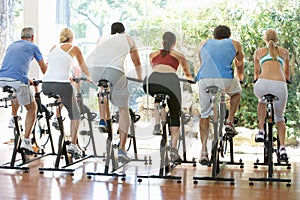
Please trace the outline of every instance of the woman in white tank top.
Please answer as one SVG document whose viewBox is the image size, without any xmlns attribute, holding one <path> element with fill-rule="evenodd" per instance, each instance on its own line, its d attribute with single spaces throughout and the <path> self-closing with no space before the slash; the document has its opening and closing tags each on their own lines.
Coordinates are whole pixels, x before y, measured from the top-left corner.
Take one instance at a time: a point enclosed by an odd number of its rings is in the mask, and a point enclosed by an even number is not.
<svg viewBox="0 0 300 200">
<path fill-rule="evenodd" d="M 70 74 L 71 70 L 74 66 L 73 57 L 77 57 L 76 58 L 80 67 L 83 72 L 87 77 L 88 81 L 92 82 L 91 81 L 90 74 L 84 61 L 81 51 L 77 46 L 73 46 L 72 44 L 74 36 L 72 30 L 68 28 L 64 28 L 61 32 L 60 37 L 60 44 L 53 47 L 50 51 L 48 58 L 48 69 L 44 76 L 43 80 L 42 89 L 44 94 L 48 95 L 51 93 L 59 95 L 62 103 L 66 108 L 68 112 L 69 117 L 71 121 L 70 131 L 71 135 L 71 143 L 68 147 L 67 151 L 72 154 L 75 159 L 81 157 L 81 152 L 76 145 L 78 128 L 79 124 L 80 115 L 80 111 L 77 103 L 74 90 L 70 82 Z"/>
</svg>

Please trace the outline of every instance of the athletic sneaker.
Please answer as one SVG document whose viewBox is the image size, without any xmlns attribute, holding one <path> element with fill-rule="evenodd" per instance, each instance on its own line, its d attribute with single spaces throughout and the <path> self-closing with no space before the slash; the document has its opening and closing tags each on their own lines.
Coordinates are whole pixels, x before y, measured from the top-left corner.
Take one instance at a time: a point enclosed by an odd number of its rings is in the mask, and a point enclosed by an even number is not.
<svg viewBox="0 0 300 200">
<path fill-rule="evenodd" d="M 209 163 L 208 153 L 206 152 L 201 152 L 201 155 L 199 163 L 202 165 L 208 165 Z"/>
<path fill-rule="evenodd" d="M 100 132 L 105 133 L 107 133 L 107 127 L 106 123 L 104 119 L 101 119 L 99 122 L 99 126 Z"/>
<path fill-rule="evenodd" d="M 287 154 L 285 147 L 280 147 L 279 153 L 280 155 L 280 161 L 286 161 L 288 159 Z"/>
<path fill-rule="evenodd" d="M 265 133 L 264 130 L 259 130 L 257 134 L 255 136 L 255 142 L 264 142 L 264 137 Z"/>
<path fill-rule="evenodd" d="M 126 162 L 130 161 L 130 159 L 127 155 L 127 152 L 126 151 L 122 149 L 118 149 L 118 157 L 119 161 L 123 163 Z"/>
<path fill-rule="evenodd" d="M 59 124 L 56 117 L 54 117 L 52 124 L 52 126 L 54 126 L 56 130 L 59 130 Z"/>
<path fill-rule="evenodd" d="M 68 145 L 67 153 L 68 152 L 70 154 L 72 154 L 72 157 L 76 159 L 79 159 L 81 156 L 82 154 L 80 149 L 79 151 L 79 147 L 78 149 L 77 145 L 73 144 L 72 144 Z"/>
<path fill-rule="evenodd" d="M 25 151 L 25 153 L 31 155 L 33 152 L 34 154 L 34 151 L 32 147 L 31 140 L 26 138 L 24 138 L 21 143 L 20 148 L 20 149 Z"/>
<path fill-rule="evenodd" d="M 13 118 L 12 116 L 9 122 L 8 128 L 15 128 L 14 116 Z M 20 122 L 21 121 L 21 117 L 19 115 L 18 117 L 18 121 Z"/>
<path fill-rule="evenodd" d="M 161 135 L 161 133 L 160 124 L 157 124 L 154 126 L 153 135 Z"/>
<path fill-rule="evenodd" d="M 170 153 L 170 160 L 172 163 L 176 163 L 178 164 L 182 163 L 182 159 L 180 157 L 178 153 L 178 150 L 172 147 L 171 146 Z"/>
</svg>

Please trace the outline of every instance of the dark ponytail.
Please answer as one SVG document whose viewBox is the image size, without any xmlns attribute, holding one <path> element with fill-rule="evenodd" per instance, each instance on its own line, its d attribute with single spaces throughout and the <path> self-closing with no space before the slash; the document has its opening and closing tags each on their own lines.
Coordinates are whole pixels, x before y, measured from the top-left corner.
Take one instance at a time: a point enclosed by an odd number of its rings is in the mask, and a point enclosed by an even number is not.
<svg viewBox="0 0 300 200">
<path fill-rule="evenodd" d="M 165 32 L 163 35 L 162 40 L 163 38 L 163 48 L 162 55 L 163 57 L 169 53 L 170 53 L 170 51 L 172 46 L 176 41 L 176 36 L 171 32 Z"/>
</svg>

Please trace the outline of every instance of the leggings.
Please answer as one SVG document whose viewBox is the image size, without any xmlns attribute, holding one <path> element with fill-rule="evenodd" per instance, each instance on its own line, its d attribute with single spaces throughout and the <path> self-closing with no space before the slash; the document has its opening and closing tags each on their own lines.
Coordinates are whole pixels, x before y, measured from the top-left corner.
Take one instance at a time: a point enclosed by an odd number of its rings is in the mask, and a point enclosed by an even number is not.
<svg viewBox="0 0 300 200">
<path fill-rule="evenodd" d="M 179 127 L 180 125 L 181 102 L 181 92 L 180 85 L 178 77 L 175 73 L 164 73 L 154 72 L 149 76 L 148 80 L 147 79 L 147 77 L 144 79 L 143 88 L 146 93 L 147 93 L 147 81 L 148 81 L 148 91 L 151 96 L 153 96 L 158 93 L 168 94 L 170 98 L 167 100 L 167 104 L 169 109 L 170 115 L 170 126 L 175 126 Z M 155 103 L 159 103 L 159 100 L 156 100 Z"/>
</svg>

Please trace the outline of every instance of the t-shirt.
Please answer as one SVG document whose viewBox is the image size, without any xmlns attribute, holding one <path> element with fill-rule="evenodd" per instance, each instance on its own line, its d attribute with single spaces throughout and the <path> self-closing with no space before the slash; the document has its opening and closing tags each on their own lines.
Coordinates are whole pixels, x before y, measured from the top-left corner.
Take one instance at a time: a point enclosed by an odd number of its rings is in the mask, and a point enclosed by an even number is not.
<svg viewBox="0 0 300 200">
<path fill-rule="evenodd" d="M 13 79 L 18 80 L 26 84 L 28 84 L 28 75 L 30 64 L 33 58 L 35 58 L 37 62 L 38 62 L 43 59 L 43 57 L 38 46 L 33 43 L 29 41 L 23 40 L 18 40 L 9 45 L 9 47 L 7 48 L 5 56 L 3 60 L 1 69 L 0 70 L 0 77 L 12 78 Z"/>
<path fill-rule="evenodd" d="M 102 40 L 100 42 L 97 46 L 94 52 L 94 55 L 92 67 L 111 67 L 119 70 L 123 72 L 125 71 L 124 68 L 124 62 L 126 57 L 130 51 L 130 46 L 126 34 L 114 34 L 109 36 L 109 37 Z"/>
</svg>

